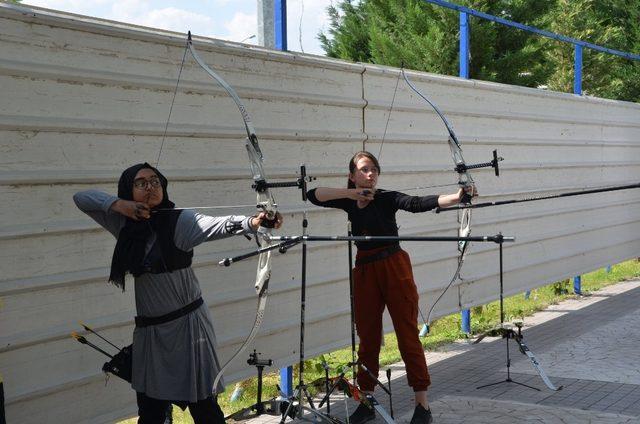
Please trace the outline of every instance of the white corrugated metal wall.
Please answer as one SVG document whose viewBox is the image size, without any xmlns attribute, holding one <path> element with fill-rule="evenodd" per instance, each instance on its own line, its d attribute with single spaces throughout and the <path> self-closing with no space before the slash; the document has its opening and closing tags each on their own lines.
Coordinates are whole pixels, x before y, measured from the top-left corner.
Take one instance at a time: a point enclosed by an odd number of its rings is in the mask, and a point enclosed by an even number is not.
<svg viewBox="0 0 640 424">
<path fill-rule="evenodd" d="M 0 372 L 4 376 L 9 422 L 106 422 L 135 412 L 133 392 L 114 378 L 105 388 L 99 367 L 104 358 L 68 338 L 83 320 L 123 345 L 130 341 L 134 311 L 132 288 L 123 294 L 105 282 L 114 240 L 74 208 L 71 196 L 76 191 L 95 186 L 114 193 L 120 171 L 134 162 L 157 160 L 184 47 L 183 35 L 41 10 L 4 5 L 0 5 L 0 77 L 3 95 L 0 99 L 0 188 L 4 206 L 0 211 L 0 297 Z M 487 170 L 473 172 L 482 196 L 506 198 L 627 182 L 639 179 L 640 109 L 638 105 L 409 72 L 413 81 L 439 104 L 456 129 L 468 162 L 486 161 L 495 147 L 505 159 L 500 179 Z M 201 40 L 195 44 L 205 60 L 236 88 L 254 119 L 270 179 L 291 179 L 303 161 L 321 185 L 344 186 L 346 163 L 352 153 L 364 147 L 378 153 L 397 80 L 398 70 L 240 46 L 215 40 Z M 472 233 L 516 235 L 518 242 L 505 248 L 506 292 L 515 293 L 640 254 L 638 192 L 631 191 L 475 211 Z M 230 98 L 190 59 L 184 69 L 159 165 L 172 182 L 169 193 L 179 206 L 245 204 L 253 203 L 241 119 Z M 395 188 L 455 181 L 445 131 L 435 114 L 400 81 L 383 147 L 381 186 Z M 255 260 L 220 269 L 218 259 L 253 248 L 254 244 L 240 237 L 199 247 L 194 264 L 214 319 L 223 359 L 235 351 L 252 325 L 256 303 L 254 294 Z M 306 353 L 311 356 L 349 343 L 346 246 L 336 243 L 309 245 Z M 256 347 L 279 366 L 294 362 L 298 355 L 300 248 L 274 257 L 269 304 Z M 436 316 L 497 298 L 497 246 L 475 243 L 462 270 L 464 282 L 450 291 L 439 305 Z M 411 253 L 425 311 L 453 273 L 457 252 L 454 244 L 404 244 Z M 401 234 L 456 234 L 455 213 L 400 215 Z M 341 212 L 309 208 L 310 234 L 345 234 L 345 218 Z M 287 220 L 283 233 L 298 234 L 304 205 L 297 191 L 290 189 L 275 192 Z M 254 373 L 239 357 L 227 377 L 232 381 Z"/>
</svg>

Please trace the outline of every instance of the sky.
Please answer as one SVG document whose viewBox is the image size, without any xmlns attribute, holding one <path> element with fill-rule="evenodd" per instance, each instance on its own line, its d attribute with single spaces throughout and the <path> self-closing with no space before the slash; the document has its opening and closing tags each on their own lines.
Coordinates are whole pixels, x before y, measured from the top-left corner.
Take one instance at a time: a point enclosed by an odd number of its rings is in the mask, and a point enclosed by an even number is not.
<svg viewBox="0 0 640 424">
<path fill-rule="evenodd" d="M 158 0 L 25 0 L 21 3 L 52 9 L 151 27 L 181 32 L 191 30 L 194 35 L 211 37 L 257 45 L 257 0 L 184 0 L 180 1 Z M 323 55 L 324 53 L 317 38 L 318 31 L 328 29 L 328 18 L 326 10 L 333 0 L 287 0 L 288 50 Z"/>
</svg>

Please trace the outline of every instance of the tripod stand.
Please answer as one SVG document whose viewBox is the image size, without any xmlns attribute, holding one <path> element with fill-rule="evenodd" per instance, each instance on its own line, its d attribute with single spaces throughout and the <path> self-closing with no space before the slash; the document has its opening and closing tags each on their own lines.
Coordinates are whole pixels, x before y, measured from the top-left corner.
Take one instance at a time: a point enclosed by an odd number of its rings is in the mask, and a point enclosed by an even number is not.
<svg viewBox="0 0 640 424">
<path fill-rule="evenodd" d="M 500 291 L 499 295 L 500 311 L 500 327 L 499 331 L 504 339 L 506 340 L 506 356 L 507 376 L 505 380 L 479 386 L 476 389 L 486 388 L 505 383 L 512 383 L 535 390 L 540 391 L 540 389 L 511 379 L 510 370 L 511 363 L 509 345 L 509 339 L 513 338 L 518 335 L 511 329 L 504 328 L 504 299 L 503 292 L 504 294 L 503 279 L 503 240 L 499 239 L 497 242 L 499 245 L 499 271 Z M 502 237 L 501 233 L 499 237 Z"/>
<path fill-rule="evenodd" d="M 258 358 L 259 354 L 255 349 L 253 353 L 249 355 L 247 362 L 250 365 L 256 366 L 258 372 L 257 399 L 255 404 L 234 413 L 226 417 L 225 420 L 241 421 L 251 419 L 263 414 L 276 415 L 280 415 L 280 402 L 275 399 L 271 399 L 267 401 L 262 402 L 262 395 L 263 371 L 265 366 L 270 366 L 274 363 L 271 359 L 263 360 Z"/>
<path fill-rule="evenodd" d="M 386 373 L 389 386 L 386 386 L 363 364 L 359 361 L 347 364 L 347 366 L 354 367 L 360 366 L 389 396 L 390 412 L 387 412 L 372 394 L 363 392 L 354 384 L 350 383 L 346 377 L 344 371 L 337 377 L 331 379 L 333 382 L 332 386 L 328 388 L 325 396 L 321 401 L 318 407 L 321 408 L 324 403 L 327 402 L 327 410 L 329 407 L 329 400 L 331 395 L 335 389 L 340 389 L 349 397 L 351 397 L 360 402 L 366 404 L 371 408 L 376 410 L 387 424 L 395 424 L 393 413 L 393 408 L 390 376 L 392 371 L 388 368 Z"/>
<path fill-rule="evenodd" d="M 383 384 L 379 380 L 363 363 L 356 359 L 355 324 L 354 293 L 353 264 L 353 257 L 352 240 L 348 239 L 348 260 L 350 311 L 351 350 L 352 356 L 352 361 L 346 365 L 352 369 L 352 382 L 351 384 L 345 376 L 346 372 L 342 371 L 337 377 L 330 380 L 334 383 L 328 388 L 329 377 L 326 374 L 326 384 L 327 388 L 325 397 L 321 401 L 318 408 L 321 408 L 326 401 L 327 407 L 327 411 L 329 411 L 330 397 L 335 389 L 340 389 L 349 397 L 366 404 L 371 408 L 375 409 L 388 424 L 394 424 L 392 395 L 391 390 L 391 370 L 387 369 L 388 388 Z M 390 414 L 383 408 L 372 394 L 360 391 L 356 384 L 356 377 L 358 365 L 389 395 Z M 351 226 L 351 222 L 348 222 L 348 237 L 352 238 Z"/>
<path fill-rule="evenodd" d="M 318 420 L 328 422 L 332 424 L 337 424 L 341 423 L 338 419 L 334 418 L 327 414 L 322 413 L 316 409 L 311 396 L 304 381 L 304 361 L 305 357 L 304 350 L 305 321 L 306 305 L 306 280 L 307 258 L 307 242 L 306 238 L 308 225 L 306 210 L 303 214 L 302 229 L 303 238 L 297 243 L 302 242 L 301 294 L 300 304 L 301 306 L 299 348 L 299 379 L 297 387 L 294 390 L 294 394 L 288 400 L 288 404 L 286 408 L 282 413 L 282 417 L 280 423 L 284 424 L 287 417 L 296 418 L 311 421 L 303 416 L 303 411 L 311 412 Z M 309 405 L 308 407 L 304 406 L 304 399 L 306 399 Z M 294 245 L 284 246 L 284 251 Z M 283 248 L 279 249 L 282 253 Z"/>
</svg>

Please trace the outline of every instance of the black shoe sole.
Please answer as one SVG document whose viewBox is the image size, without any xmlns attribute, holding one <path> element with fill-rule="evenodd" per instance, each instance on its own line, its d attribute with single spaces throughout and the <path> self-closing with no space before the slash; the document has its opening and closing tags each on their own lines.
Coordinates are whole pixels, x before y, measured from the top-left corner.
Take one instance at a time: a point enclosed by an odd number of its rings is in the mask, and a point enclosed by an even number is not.
<svg viewBox="0 0 640 424">
<path fill-rule="evenodd" d="M 350 424 L 363 424 L 370 421 L 375 420 L 375 414 L 363 420 L 360 420 L 356 423 L 355 422 L 350 420 L 348 423 Z"/>
</svg>

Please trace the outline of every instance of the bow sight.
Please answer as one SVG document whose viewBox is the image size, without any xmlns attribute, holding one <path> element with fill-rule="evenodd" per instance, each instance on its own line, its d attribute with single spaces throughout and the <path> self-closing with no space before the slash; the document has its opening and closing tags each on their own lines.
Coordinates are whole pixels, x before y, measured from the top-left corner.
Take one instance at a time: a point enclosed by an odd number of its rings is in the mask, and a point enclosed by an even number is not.
<svg viewBox="0 0 640 424">
<path fill-rule="evenodd" d="M 302 200 L 305 201 L 307 200 L 306 194 L 307 190 L 307 183 L 316 180 L 316 177 L 306 175 L 306 167 L 303 163 L 300 167 L 300 175 L 295 181 L 287 182 L 273 182 L 267 183 L 264 179 L 257 181 L 251 186 L 254 190 L 258 192 L 262 192 L 269 188 L 296 187 L 302 190 Z M 257 205 L 259 209 L 262 205 Z"/>
<path fill-rule="evenodd" d="M 493 150 L 493 159 L 489 162 L 479 163 L 477 164 L 467 165 L 463 163 L 457 164 L 454 170 L 459 173 L 462 173 L 470 169 L 476 169 L 488 167 L 494 168 L 495 176 L 499 176 L 499 162 L 505 159 L 497 156 L 497 150 Z"/>
</svg>

